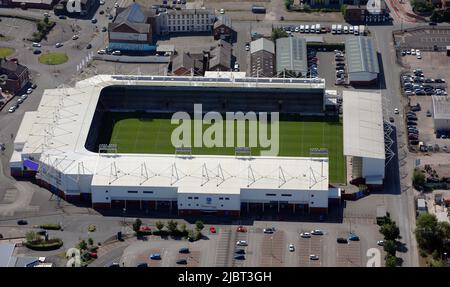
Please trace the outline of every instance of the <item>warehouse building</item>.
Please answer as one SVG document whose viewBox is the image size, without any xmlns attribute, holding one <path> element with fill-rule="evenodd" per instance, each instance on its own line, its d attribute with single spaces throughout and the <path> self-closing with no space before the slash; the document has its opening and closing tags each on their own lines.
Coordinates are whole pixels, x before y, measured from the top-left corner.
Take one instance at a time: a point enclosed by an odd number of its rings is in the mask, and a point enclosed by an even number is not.
<svg viewBox="0 0 450 287">
<path fill-rule="evenodd" d="M 442 132 L 446 132 L 446 133 L 450 131 L 450 100 L 445 96 L 432 96 L 432 112 L 435 132 L 440 134 Z"/>
<path fill-rule="evenodd" d="M 276 40 L 276 69 L 278 76 L 283 77 L 300 77 L 298 76 L 306 77 L 308 71 L 307 58 L 307 50 L 306 43 L 305 39 L 296 37 L 287 37 L 285 38 L 280 38 Z"/>
<path fill-rule="evenodd" d="M 251 77 L 273 77 L 275 74 L 275 47 L 273 42 L 264 38 L 261 38 L 250 43 L 251 63 Z"/>
<path fill-rule="evenodd" d="M 353 85 L 372 85 L 377 83 L 380 71 L 378 61 L 377 53 L 372 39 L 368 37 L 347 37 L 345 42 L 346 56 L 349 83 Z"/>
<path fill-rule="evenodd" d="M 382 99 L 379 93 L 343 91 L 343 122 L 344 154 L 351 163 L 352 175 L 351 183 L 355 184 L 362 183 L 377 186 L 382 185 L 385 174 L 385 152 L 384 129 L 382 111 Z"/>
</svg>

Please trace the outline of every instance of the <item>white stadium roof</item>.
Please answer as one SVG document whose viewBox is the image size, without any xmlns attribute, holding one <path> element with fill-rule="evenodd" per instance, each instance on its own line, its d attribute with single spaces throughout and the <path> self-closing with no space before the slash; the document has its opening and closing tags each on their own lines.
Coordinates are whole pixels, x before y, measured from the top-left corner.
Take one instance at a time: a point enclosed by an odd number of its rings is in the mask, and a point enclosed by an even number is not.
<svg viewBox="0 0 450 287">
<path fill-rule="evenodd" d="M 384 131 L 382 113 L 382 103 L 381 94 L 370 92 L 343 91 L 343 103 L 344 155 L 381 159 L 385 159 L 385 154 Z"/>
<path fill-rule="evenodd" d="M 168 83 L 172 85 L 192 85 L 217 86 L 217 79 L 207 78 L 173 77 L 142 76 L 138 77 L 99 75 L 77 83 L 75 88 L 62 88 L 45 90 L 37 111 L 33 112 L 26 112 L 15 140 L 15 149 L 10 164 L 14 166 L 20 166 L 23 159 L 31 157 L 74 179 L 79 175 L 92 176 L 92 186 L 176 186 L 179 192 L 214 192 L 239 193 L 241 188 L 306 190 L 310 189 L 328 191 L 328 158 L 269 157 L 254 157 L 250 160 L 239 159 L 232 156 L 194 156 L 189 159 L 172 155 L 144 154 L 128 154 L 102 155 L 86 150 L 85 144 L 101 91 L 104 87 L 112 85 L 163 85 Z M 321 86 L 324 81 L 290 81 L 270 82 L 264 78 L 258 78 L 258 86 L 291 88 Z M 256 84 L 247 78 L 231 80 L 227 78 L 220 82 L 222 85 L 255 86 Z M 234 83 L 239 80 L 243 82 Z"/>
</svg>

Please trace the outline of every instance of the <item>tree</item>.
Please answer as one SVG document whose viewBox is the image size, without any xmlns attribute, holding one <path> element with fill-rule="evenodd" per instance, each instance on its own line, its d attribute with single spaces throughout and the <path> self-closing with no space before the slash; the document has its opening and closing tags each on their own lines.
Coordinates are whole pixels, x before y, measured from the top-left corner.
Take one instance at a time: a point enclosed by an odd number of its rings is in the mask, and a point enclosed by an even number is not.
<svg viewBox="0 0 450 287">
<path fill-rule="evenodd" d="M 49 17 L 44 17 L 44 22 L 47 27 L 49 23 Z"/>
<path fill-rule="evenodd" d="M 416 189 L 423 187 L 425 184 L 425 176 L 421 170 L 422 169 L 416 168 L 414 169 L 413 178 L 413 184 Z"/>
<path fill-rule="evenodd" d="M 204 225 L 202 221 L 199 220 L 195 222 L 196 228 L 199 232 L 204 228 Z"/>
<path fill-rule="evenodd" d="M 38 236 L 36 232 L 32 231 L 28 231 L 26 234 L 26 241 L 30 243 L 31 242 L 33 242 L 37 240 L 38 238 Z"/>
<path fill-rule="evenodd" d="M 395 221 L 390 221 L 392 222 L 386 223 L 381 226 L 379 231 L 384 235 L 385 240 L 394 240 L 394 241 L 399 238 L 400 238 L 400 232 L 399 228 L 396 224 Z"/>
<path fill-rule="evenodd" d="M 413 6 L 413 11 L 418 12 L 430 12 L 434 10 L 434 5 L 429 2 L 425 0 L 412 0 L 411 2 L 412 8 Z"/>
<path fill-rule="evenodd" d="M 430 267 L 445 267 L 445 263 L 444 261 L 439 259 L 438 260 L 434 260 L 434 259 L 430 261 Z"/>
<path fill-rule="evenodd" d="M 157 221 L 155 224 L 157 229 L 159 230 L 157 231 L 161 231 L 164 227 L 164 223 L 160 221 Z"/>
<path fill-rule="evenodd" d="M 284 4 L 286 9 L 289 10 L 291 5 L 292 5 L 294 1 L 292 0 L 284 0 Z"/>
<path fill-rule="evenodd" d="M 166 225 L 168 230 L 169 230 L 170 233 L 174 233 L 177 229 L 178 222 L 177 222 L 173 220 L 169 220 Z"/>
<path fill-rule="evenodd" d="M 88 243 L 89 245 L 93 245 L 94 244 L 94 240 L 92 238 L 88 238 Z"/>
<path fill-rule="evenodd" d="M 180 232 L 185 233 L 186 232 L 186 228 L 187 228 L 185 223 L 183 223 L 185 222 L 181 223 L 180 228 Z"/>
<path fill-rule="evenodd" d="M 341 12 L 344 18 L 346 17 L 347 9 L 347 5 L 342 5 L 340 11 L 341 9 Z"/>
<path fill-rule="evenodd" d="M 385 251 L 390 255 L 395 256 L 396 251 L 397 247 L 396 246 L 396 242 L 393 240 L 386 240 L 384 243 L 384 251 Z"/>
<path fill-rule="evenodd" d="M 447 227 L 446 225 L 438 224 L 436 216 L 432 214 L 425 213 L 420 215 L 419 215 L 416 221 L 416 228 L 415 232 L 417 241 L 419 245 L 419 247 L 430 252 L 437 250 L 442 250 L 444 241 L 444 232 L 446 232 Z"/>
<path fill-rule="evenodd" d="M 133 231 L 137 233 L 139 232 L 142 225 L 142 220 L 138 218 L 137 218 L 133 224 L 132 227 L 133 227 Z"/>
<path fill-rule="evenodd" d="M 81 240 L 78 244 L 78 249 L 82 250 L 86 250 L 87 248 L 87 244 L 85 240 Z"/>
<path fill-rule="evenodd" d="M 396 267 L 397 259 L 395 256 L 388 254 L 385 258 L 385 266 L 388 267 Z"/>
<path fill-rule="evenodd" d="M 40 33 L 41 32 L 44 30 L 44 24 L 40 21 L 38 22 L 37 23 L 37 29 Z"/>
<path fill-rule="evenodd" d="M 288 37 L 288 34 L 284 29 L 280 28 L 276 28 L 272 30 L 271 40 L 275 42 L 278 38 Z"/>
</svg>

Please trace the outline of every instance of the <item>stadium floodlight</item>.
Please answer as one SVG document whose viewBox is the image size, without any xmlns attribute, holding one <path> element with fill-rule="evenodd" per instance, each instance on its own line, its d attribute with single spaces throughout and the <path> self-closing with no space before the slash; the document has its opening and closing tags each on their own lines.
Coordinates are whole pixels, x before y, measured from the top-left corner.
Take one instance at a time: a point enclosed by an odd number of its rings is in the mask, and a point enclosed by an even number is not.
<svg viewBox="0 0 450 287">
<path fill-rule="evenodd" d="M 235 150 L 235 157 L 243 156 L 244 158 L 244 156 L 251 157 L 251 148 L 249 147 L 236 147 Z"/>
</svg>

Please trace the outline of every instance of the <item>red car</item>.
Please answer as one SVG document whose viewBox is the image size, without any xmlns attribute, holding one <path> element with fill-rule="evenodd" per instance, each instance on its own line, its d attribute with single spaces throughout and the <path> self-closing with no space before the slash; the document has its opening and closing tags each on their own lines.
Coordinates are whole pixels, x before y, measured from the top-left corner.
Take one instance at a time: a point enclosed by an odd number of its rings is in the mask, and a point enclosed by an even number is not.
<svg viewBox="0 0 450 287">
<path fill-rule="evenodd" d="M 210 232 L 212 233 L 216 233 L 216 228 L 212 226 L 210 228 Z"/>
<path fill-rule="evenodd" d="M 88 253 L 91 258 L 98 258 L 98 256 L 96 252 L 90 252 Z"/>
<path fill-rule="evenodd" d="M 151 231 L 151 228 L 148 226 L 141 226 L 140 230 L 143 231 Z"/>
<path fill-rule="evenodd" d="M 243 233 L 247 232 L 246 228 L 242 227 L 244 226 L 239 226 L 236 231 L 239 232 L 243 232 Z"/>
</svg>

